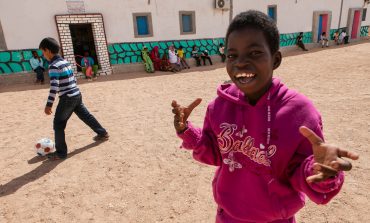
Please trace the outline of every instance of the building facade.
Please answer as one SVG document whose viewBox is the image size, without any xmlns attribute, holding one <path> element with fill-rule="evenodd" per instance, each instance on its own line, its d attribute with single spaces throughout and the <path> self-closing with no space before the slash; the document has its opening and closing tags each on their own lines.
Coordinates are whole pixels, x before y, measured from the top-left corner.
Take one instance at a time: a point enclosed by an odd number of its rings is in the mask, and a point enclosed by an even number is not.
<svg viewBox="0 0 370 223">
<path fill-rule="evenodd" d="M 186 57 L 190 57 L 191 48 L 195 45 L 201 50 L 207 49 L 211 55 L 217 54 L 218 45 L 224 42 L 224 36 L 231 18 L 241 12 L 250 9 L 260 10 L 275 19 L 281 34 L 280 43 L 282 47 L 295 45 L 295 39 L 299 32 L 304 32 L 304 43 L 316 43 L 321 32 L 326 31 L 332 37 L 334 32 L 338 30 L 346 30 L 351 42 L 368 35 L 368 28 L 370 24 L 370 16 L 366 16 L 369 5 L 363 0 L 322 0 L 318 1 L 306 0 L 182 0 L 78 0 L 0 0 L 0 75 L 10 75 L 15 73 L 28 72 L 32 70 L 28 61 L 31 57 L 31 50 L 37 49 L 40 41 L 45 37 L 53 37 L 61 43 L 61 53 L 73 66 L 74 70 L 79 70 L 79 63 L 84 52 L 89 52 L 98 64 L 100 74 L 110 74 L 117 68 L 141 62 L 140 51 L 144 45 L 150 49 L 157 45 L 162 55 L 169 46 L 173 45 L 177 48 L 182 46 L 186 53 Z"/>
</svg>

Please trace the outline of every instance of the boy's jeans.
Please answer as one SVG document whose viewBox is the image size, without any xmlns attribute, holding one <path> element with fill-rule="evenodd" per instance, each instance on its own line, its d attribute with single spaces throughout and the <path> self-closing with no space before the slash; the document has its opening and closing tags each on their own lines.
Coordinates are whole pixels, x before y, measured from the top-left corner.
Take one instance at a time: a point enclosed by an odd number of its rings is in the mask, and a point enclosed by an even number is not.
<svg viewBox="0 0 370 223">
<path fill-rule="evenodd" d="M 81 94 L 75 96 L 71 97 L 64 95 L 59 98 L 59 102 L 55 114 L 54 121 L 55 141 L 56 151 L 59 156 L 63 158 L 67 156 L 67 145 L 65 141 L 65 132 L 64 132 L 68 120 L 71 116 L 73 112 L 86 124 L 95 132 L 100 135 L 106 134 L 106 131 L 95 118 L 93 115 L 92 116 L 82 102 L 82 98 Z"/>
</svg>

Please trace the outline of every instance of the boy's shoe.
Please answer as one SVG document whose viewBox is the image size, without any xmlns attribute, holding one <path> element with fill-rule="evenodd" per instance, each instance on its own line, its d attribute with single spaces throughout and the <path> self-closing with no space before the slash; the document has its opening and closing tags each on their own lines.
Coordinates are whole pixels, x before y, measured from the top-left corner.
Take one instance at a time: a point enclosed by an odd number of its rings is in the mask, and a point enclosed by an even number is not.
<svg viewBox="0 0 370 223">
<path fill-rule="evenodd" d="M 93 139 L 96 141 L 105 141 L 109 139 L 109 135 L 110 134 L 106 133 L 101 135 L 100 134 L 96 135 Z"/>
<path fill-rule="evenodd" d="M 61 156 L 58 154 L 56 153 L 58 152 L 52 152 L 54 153 L 49 153 L 47 156 L 48 159 L 52 161 L 61 160 L 63 160 L 67 158 L 67 156 Z"/>
</svg>

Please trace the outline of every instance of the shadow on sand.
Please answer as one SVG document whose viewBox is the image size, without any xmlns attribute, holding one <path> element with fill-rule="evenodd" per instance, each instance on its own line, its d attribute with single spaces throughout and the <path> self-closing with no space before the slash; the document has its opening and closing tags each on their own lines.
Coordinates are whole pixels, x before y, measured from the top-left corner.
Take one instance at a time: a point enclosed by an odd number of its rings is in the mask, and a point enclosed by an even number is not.
<svg viewBox="0 0 370 223">
<path fill-rule="evenodd" d="M 34 181 L 38 179 L 51 171 L 57 166 L 61 163 L 65 161 L 65 160 L 50 161 L 48 160 L 44 157 L 35 157 L 27 161 L 30 164 L 36 163 L 42 161 L 42 164 L 33 170 L 21 176 L 14 179 L 3 185 L 0 185 L 0 197 L 6 196 L 14 193 L 19 189 L 25 185 Z M 68 154 L 68 159 L 76 155 L 100 144 L 104 142 L 102 141 L 97 141 L 80 148 Z"/>
</svg>

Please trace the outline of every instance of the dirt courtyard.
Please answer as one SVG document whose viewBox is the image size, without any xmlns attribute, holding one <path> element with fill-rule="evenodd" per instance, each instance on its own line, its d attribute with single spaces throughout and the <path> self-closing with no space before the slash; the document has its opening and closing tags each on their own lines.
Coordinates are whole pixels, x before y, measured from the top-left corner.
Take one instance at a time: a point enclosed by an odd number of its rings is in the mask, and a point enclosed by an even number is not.
<svg viewBox="0 0 370 223">
<path fill-rule="evenodd" d="M 175 134 L 170 104 L 173 98 L 182 104 L 187 104 L 199 97 L 203 98 L 201 105 L 195 109 L 189 119 L 198 126 L 202 125 L 207 103 L 216 96 L 216 86 L 229 79 L 222 64 L 211 67 L 193 68 L 185 73 L 150 76 L 139 73 L 136 79 L 133 73 L 128 79 L 123 74 L 103 77 L 98 81 L 80 85 L 84 102 L 89 110 L 110 133 L 111 140 L 100 144 L 93 142 L 94 133 L 74 115 L 67 124 L 66 138 L 69 149 L 69 158 L 61 162 L 51 162 L 35 156 L 34 144 L 39 139 L 45 137 L 53 139 L 52 116 L 47 116 L 43 113 L 48 93 L 47 86 L 20 91 L 17 87 L 1 90 L 0 99 L 0 222 L 105 222 L 169 222 L 191 223 L 196 222 L 214 222 L 216 211 L 211 189 L 211 183 L 215 167 L 204 165 L 193 160 L 190 152 L 179 149 L 180 141 Z M 370 202 L 370 136 L 370 42 L 366 41 L 360 44 L 316 50 L 284 58 L 281 66 L 275 73 L 288 87 L 298 90 L 312 100 L 322 115 L 326 141 L 360 154 L 360 159 L 353 163 L 353 170 L 346 174 L 345 183 L 340 193 L 327 206 L 318 206 L 309 201 L 297 216 L 297 223 L 357 223 L 370 222 L 369 206 Z"/>
</svg>

